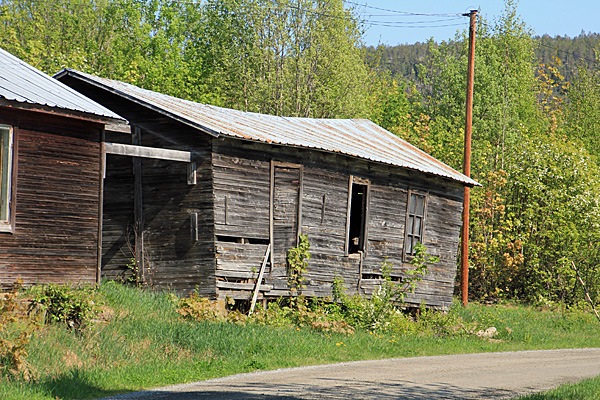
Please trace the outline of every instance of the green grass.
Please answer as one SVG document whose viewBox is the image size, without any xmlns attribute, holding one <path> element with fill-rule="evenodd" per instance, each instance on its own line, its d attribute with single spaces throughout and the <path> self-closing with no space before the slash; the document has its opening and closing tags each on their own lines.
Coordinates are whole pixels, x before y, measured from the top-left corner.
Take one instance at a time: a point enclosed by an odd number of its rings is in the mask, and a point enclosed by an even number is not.
<svg viewBox="0 0 600 400">
<path fill-rule="evenodd" d="M 588 379 L 578 383 L 562 385 L 557 388 L 547 392 L 524 396 L 519 398 L 521 400 L 565 400 L 569 399 L 578 400 L 595 400 L 600 399 L 600 376 L 594 378 Z"/>
<path fill-rule="evenodd" d="M 409 334 L 378 334 L 361 330 L 352 335 L 319 332 L 308 328 L 284 327 L 280 328 L 251 324 L 242 325 L 220 322 L 185 322 L 177 312 L 172 295 L 138 290 L 111 283 L 101 285 L 100 293 L 109 311 L 108 322 L 98 323 L 77 334 L 60 325 L 47 325 L 37 330 L 30 344 L 28 360 L 37 379 L 30 383 L 0 379 L 0 399 L 88 399 L 172 384 L 201 380 L 250 371 L 368 359 L 483 352 L 580 347 L 600 347 L 600 337 L 597 333 L 597 322 L 594 316 L 581 311 L 541 310 L 523 306 L 489 306 L 472 304 L 468 308 L 452 307 L 448 321 L 463 321 L 465 326 L 496 327 L 500 333 L 493 341 L 483 340 L 471 334 L 439 335 L 445 330 L 435 329 Z M 446 319 L 429 316 L 431 325 L 448 323 Z"/>
</svg>

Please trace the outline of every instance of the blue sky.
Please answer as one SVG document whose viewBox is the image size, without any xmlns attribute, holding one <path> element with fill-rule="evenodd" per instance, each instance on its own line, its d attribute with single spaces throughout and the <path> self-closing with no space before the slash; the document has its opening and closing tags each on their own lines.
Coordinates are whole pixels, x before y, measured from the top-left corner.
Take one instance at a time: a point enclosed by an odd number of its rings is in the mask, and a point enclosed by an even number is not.
<svg viewBox="0 0 600 400">
<path fill-rule="evenodd" d="M 460 17 L 449 15 L 409 15 L 398 13 L 403 12 L 419 14 L 456 14 L 467 13 L 472 9 L 477 9 L 491 22 L 504 11 L 504 0 L 350 0 L 346 0 L 347 4 L 356 6 L 361 16 L 367 21 L 367 31 L 364 39 L 367 45 L 375 45 L 379 43 L 394 45 L 408 43 L 423 42 L 432 37 L 437 41 L 447 40 L 453 38 L 457 30 L 464 30 L 468 24 L 468 17 Z M 538 35 L 548 34 L 552 36 L 559 35 L 578 36 L 583 29 L 587 32 L 600 32 L 600 0 L 521 0 L 517 5 L 517 11 L 525 22 Z M 391 10 L 396 12 L 384 11 Z"/>
</svg>

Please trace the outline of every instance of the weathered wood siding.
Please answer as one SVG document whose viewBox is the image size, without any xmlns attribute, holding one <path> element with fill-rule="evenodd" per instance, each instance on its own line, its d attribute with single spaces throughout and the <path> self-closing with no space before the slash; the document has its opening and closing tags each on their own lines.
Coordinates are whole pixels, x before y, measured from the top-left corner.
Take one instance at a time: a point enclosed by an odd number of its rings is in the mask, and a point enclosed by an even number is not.
<svg viewBox="0 0 600 400">
<path fill-rule="evenodd" d="M 282 202 L 277 177 L 271 189 L 270 174 L 271 161 L 301 165 L 303 174 L 297 179 L 302 182 L 300 207 L 301 233 L 308 234 L 312 256 L 309 263 L 305 295 L 330 296 L 332 284 L 336 276 L 342 278 L 348 290 L 370 296 L 381 278 L 381 265 L 386 260 L 393 265 L 392 276 L 400 280 L 407 269 L 412 268 L 403 253 L 408 193 L 411 188 L 427 193 L 427 217 L 423 239 L 429 253 L 441 257 L 440 262 L 435 265 L 407 302 L 417 305 L 423 302 L 432 307 L 446 308 L 452 300 L 462 205 L 462 185 L 428 176 L 422 173 L 377 164 L 342 156 L 311 151 L 229 140 L 215 141 L 213 146 L 216 230 L 217 238 L 217 278 L 221 281 L 219 293 L 241 298 L 250 294 L 253 281 L 264 257 L 269 231 L 270 190 L 274 190 L 274 244 L 288 242 L 288 232 L 276 227 L 278 222 L 289 221 L 288 230 L 293 228 L 294 218 L 277 216 L 277 205 Z M 359 254 L 345 255 L 347 213 L 350 176 L 356 176 L 369 182 L 369 194 L 366 253 L 362 262 Z M 281 252 L 275 245 L 275 265 L 265 279 L 264 296 L 277 296 L 289 294 L 285 276 L 280 274 Z M 288 210 L 297 206 L 293 201 L 298 192 L 287 185 Z"/>
<path fill-rule="evenodd" d="M 133 202 L 133 166 L 131 158 L 107 154 L 106 159 L 106 170 L 104 182 L 103 203 L 102 249 L 101 271 L 102 279 L 113 280 L 124 280 L 131 277 L 132 271 L 126 267 L 131 264 L 135 254 L 135 236 Z M 106 132 L 106 142 L 125 143 L 131 143 L 131 135 Z"/>
<path fill-rule="evenodd" d="M 215 274 L 213 211 L 210 141 L 196 131 L 183 127 L 173 132 L 173 127 L 164 132 L 159 124 L 151 130 L 141 129 L 141 146 L 169 148 L 192 151 L 192 159 L 196 164 L 196 185 L 188 185 L 188 164 L 184 162 L 142 158 L 141 166 L 143 230 L 139 233 L 135 230 L 133 157 L 107 155 L 107 177 L 105 183 L 104 237 L 103 274 L 107 279 L 117 279 L 132 274 L 126 267 L 133 255 L 135 240 L 134 233 L 142 236 L 143 250 L 144 284 L 157 288 L 171 289 L 183 294 L 195 289 L 202 295 L 215 297 Z M 192 214 L 197 215 L 198 227 L 198 236 L 192 236 Z M 168 144 L 163 140 L 166 135 L 170 138 Z"/>
<path fill-rule="evenodd" d="M 18 173 L 16 177 L 16 204 L 15 227 L 13 233 L 0 233 L 0 285 L 10 285 L 20 278 L 27 284 L 55 282 L 92 283 L 96 281 L 98 250 L 100 175 L 100 141 L 103 125 L 91 122 L 31 111 L 12 110 L 0 108 L 0 123 L 14 126 L 16 130 Z"/>
</svg>

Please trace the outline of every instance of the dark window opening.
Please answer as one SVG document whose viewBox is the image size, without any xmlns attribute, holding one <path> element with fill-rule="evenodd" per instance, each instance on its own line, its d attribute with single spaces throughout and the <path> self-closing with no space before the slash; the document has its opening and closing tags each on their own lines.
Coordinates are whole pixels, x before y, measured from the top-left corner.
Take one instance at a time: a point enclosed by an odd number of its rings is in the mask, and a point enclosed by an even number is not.
<svg viewBox="0 0 600 400">
<path fill-rule="evenodd" d="M 413 193 L 410 193 L 408 208 L 406 232 L 405 245 L 405 253 L 408 255 L 414 255 L 416 250 L 415 249 L 416 244 L 422 241 L 424 228 L 425 208 L 425 196 Z"/>
<path fill-rule="evenodd" d="M 366 185 L 353 183 L 352 186 L 352 190 L 350 206 L 349 232 L 348 239 L 348 254 L 357 253 L 360 251 L 364 251 L 365 237 L 365 225 L 367 194 L 368 186 Z"/>
<path fill-rule="evenodd" d="M 216 241 L 221 242 L 226 242 L 242 244 L 258 244 L 265 245 L 269 244 L 269 239 L 255 238 L 251 238 L 235 236 L 217 235 L 216 237 Z"/>
</svg>

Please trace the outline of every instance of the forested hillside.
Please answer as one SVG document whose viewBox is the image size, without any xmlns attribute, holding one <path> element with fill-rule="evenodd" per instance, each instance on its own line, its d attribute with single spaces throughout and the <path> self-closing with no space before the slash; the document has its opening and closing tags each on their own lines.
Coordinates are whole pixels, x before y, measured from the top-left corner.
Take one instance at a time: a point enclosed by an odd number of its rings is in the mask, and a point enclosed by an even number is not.
<svg viewBox="0 0 600 400">
<path fill-rule="evenodd" d="M 0 0 L 0 46 L 51 75 L 66 66 L 187 99 L 233 108 L 279 115 L 336 118 L 369 118 L 459 170 L 462 164 L 466 71 L 466 31 L 453 42 L 367 50 L 362 46 L 360 19 L 339 0 L 218 0 L 207 2 L 164 0 Z M 578 265 L 595 301 L 600 299 L 600 101 L 600 70 L 596 53 L 600 36 L 594 32 L 571 38 L 534 37 L 512 0 L 506 0 L 506 10 L 492 22 L 480 20 L 477 31 L 472 176 L 484 185 L 472 191 L 470 296 L 480 299 L 514 298 L 529 301 L 579 303 L 584 299 L 572 265 Z"/>
<path fill-rule="evenodd" d="M 596 52 L 600 45 L 600 34 L 583 32 L 576 37 L 560 36 L 552 37 L 548 35 L 532 37 L 535 43 L 534 54 L 534 59 L 546 65 L 556 63 L 559 59 L 558 71 L 569 81 L 573 80 L 577 72 L 578 67 L 582 64 L 590 68 L 596 63 Z M 428 56 L 431 47 L 435 47 L 439 44 L 433 41 L 429 42 L 388 46 L 383 45 L 376 47 L 370 45 L 367 49 L 368 56 L 378 60 L 381 66 L 390 71 L 393 76 L 399 79 L 416 79 L 418 72 L 418 65 L 424 62 Z"/>
</svg>

